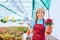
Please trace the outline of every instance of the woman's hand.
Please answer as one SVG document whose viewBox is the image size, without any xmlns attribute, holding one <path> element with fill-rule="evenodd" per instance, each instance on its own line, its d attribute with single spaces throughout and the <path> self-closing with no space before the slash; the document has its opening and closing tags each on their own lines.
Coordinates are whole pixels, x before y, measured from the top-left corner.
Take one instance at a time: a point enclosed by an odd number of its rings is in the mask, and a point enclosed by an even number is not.
<svg viewBox="0 0 60 40">
<path fill-rule="evenodd" d="M 47 26 L 45 32 L 48 36 L 49 35 L 52 33 L 52 26 Z"/>
<path fill-rule="evenodd" d="M 34 30 L 32 29 L 31 33 L 33 33 Z"/>
</svg>

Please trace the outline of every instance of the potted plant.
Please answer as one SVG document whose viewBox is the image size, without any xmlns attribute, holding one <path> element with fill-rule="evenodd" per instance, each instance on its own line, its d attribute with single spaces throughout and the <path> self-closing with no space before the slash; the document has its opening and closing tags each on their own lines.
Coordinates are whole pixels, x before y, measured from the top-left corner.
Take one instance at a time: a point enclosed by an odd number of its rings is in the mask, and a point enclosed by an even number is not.
<svg viewBox="0 0 60 40">
<path fill-rule="evenodd" d="M 23 27 L 24 34 L 25 33 L 26 33 L 28 29 L 28 27 Z"/>
<path fill-rule="evenodd" d="M 3 40 L 3 34 L 0 34 L 0 40 Z"/>
<path fill-rule="evenodd" d="M 1 19 L 0 22 L 4 23 L 8 22 L 4 19 Z"/>
<path fill-rule="evenodd" d="M 47 19 L 45 22 L 47 27 L 46 28 L 45 32 L 49 35 L 50 33 L 51 35 L 52 30 L 52 26 L 53 24 L 52 19 Z"/>
<path fill-rule="evenodd" d="M 12 18 L 12 22 L 16 22 L 16 20 L 13 16 Z"/>
<path fill-rule="evenodd" d="M 9 34 L 5 34 L 7 35 L 4 35 L 3 39 L 4 37 L 4 40 L 9 40 L 10 39 L 10 35 Z"/>
<path fill-rule="evenodd" d="M 15 40 L 15 37 L 10 37 L 10 40 Z"/>
</svg>

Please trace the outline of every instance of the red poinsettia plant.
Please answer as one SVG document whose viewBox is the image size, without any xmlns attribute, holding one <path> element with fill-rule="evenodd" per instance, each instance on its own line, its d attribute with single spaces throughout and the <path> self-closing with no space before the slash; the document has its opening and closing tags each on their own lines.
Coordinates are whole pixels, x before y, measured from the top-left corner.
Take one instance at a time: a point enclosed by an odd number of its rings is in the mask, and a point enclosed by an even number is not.
<svg viewBox="0 0 60 40">
<path fill-rule="evenodd" d="M 52 23 L 52 19 L 47 19 L 45 23 L 47 24 L 45 25 L 52 26 L 53 22 Z"/>
<path fill-rule="evenodd" d="M 52 32 L 52 26 L 53 24 L 52 19 L 47 19 L 45 23 L 46 23 L 47 26 L 45 31 L 47 35 L 50 35 Z"/>
</svg>

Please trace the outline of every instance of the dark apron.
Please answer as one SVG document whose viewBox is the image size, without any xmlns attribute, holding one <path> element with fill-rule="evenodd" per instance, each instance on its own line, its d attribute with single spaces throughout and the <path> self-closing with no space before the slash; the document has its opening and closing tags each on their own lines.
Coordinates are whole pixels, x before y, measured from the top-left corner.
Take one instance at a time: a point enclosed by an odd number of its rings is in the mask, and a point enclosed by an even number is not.
<svg viewBox="0 0 60 40">
<path fill-rule="evenodd" d="M 44 23 L 42 24 L 37 24 L 37 22 L 34 26 L 34 33 L 32 39 L 33 40 L 45 40 L 45 32 Z"/>
</svg>

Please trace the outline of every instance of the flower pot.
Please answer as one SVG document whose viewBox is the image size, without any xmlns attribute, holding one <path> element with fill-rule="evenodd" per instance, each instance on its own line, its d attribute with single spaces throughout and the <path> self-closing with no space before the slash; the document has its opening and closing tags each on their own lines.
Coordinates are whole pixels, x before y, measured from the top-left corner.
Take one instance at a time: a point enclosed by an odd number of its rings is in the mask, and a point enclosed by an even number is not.
<svg viewBox="0 0 60 40">
<path fill-rule="evenodd" d="M 15 38 L 14 37 L 10 37 L 10 40 L 15 40 Z"/>
<path fill-rule="evenodd" d="M 52 26 L 47 26 L 45 31 L 47 35 L 48 34 L 51 34 L 52 30 Z"/>
<path fill-rule="evenodd" d="M 27 35 L 31 34 L 30 33 L 30 29 L 27 30 Z"/>
</svg>

